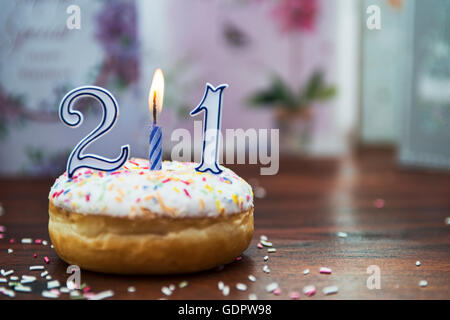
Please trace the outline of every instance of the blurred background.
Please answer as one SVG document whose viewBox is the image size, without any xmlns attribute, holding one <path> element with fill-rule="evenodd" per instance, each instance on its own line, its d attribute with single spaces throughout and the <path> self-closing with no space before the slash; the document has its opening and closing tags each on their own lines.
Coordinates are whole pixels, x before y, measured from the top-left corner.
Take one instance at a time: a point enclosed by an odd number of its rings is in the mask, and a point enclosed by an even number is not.
<svg viewBox="0 0 450 320">
<path fill-rule="evenodd" d="M 445 0 L 416 1 L 412 0 L 191 0 L 187 1 L 175 0 L 94 0 L 0 0 L 0 176 L 53 176 L 63 171 L 70 151 L 100 121 L 101 111 L 94 103 L 81 104 L 86 122 L 78 129 L 67 128 L 57 117 L 58 104 L 66 92 L 80 85 L 96 85 L 104 87 L 114 94 L 120 105 L 120 118 L 113 130 L 89 148 L 90 152 L 112 158 L 118 156 L 121 145 L 130 144 L 133 156 L 147 157 L 150 120 L 147 97 L 154 69 L 160 66 L 165 74 L 166 86 L 164 104 L 160 121 L 164 134 L 163 144 L 167 160 L 174 142 L 170 141 L 171 132 L 177 128 L 194 129 L 194 120 L 188 114 L 202 98 L 206 82 L 231 85 L 225 91 L 222 129 L 243 128 L 280 129 L 280 157 L 343 157 L 363 146 L 381 146 L 395 149 L 399 165 L 428 167 L 446 170 L 450 168 L 450 3 Z M 80 6 L 81 29 L 67 29 L 67 7 L 73 4 Z"/>
</svg>

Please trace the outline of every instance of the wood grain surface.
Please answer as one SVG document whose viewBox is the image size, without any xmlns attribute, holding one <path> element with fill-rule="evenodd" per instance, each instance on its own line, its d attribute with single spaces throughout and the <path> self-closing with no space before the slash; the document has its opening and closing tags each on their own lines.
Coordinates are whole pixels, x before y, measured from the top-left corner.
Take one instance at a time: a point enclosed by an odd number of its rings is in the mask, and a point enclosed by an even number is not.
<svg viewBox="0 0 450 320">
<path fill-rule="evenodd" d="M 94 293 L 113 289 L 115 299 L 245 299 L 252 293 L 260 299 L 289 299 L 291 291 L 301 292 L 301 299 L 450 299 L 450 227 L 444 220 L 450 216 L 450 173 L 401 168 L 397 166 L 392 152 L 384 150 L 364 150 L 346 159 L 282 159 L 279 173 L 274 176 L 259 176 L 259 169 L 254 166 L 237 166 L 231 167 L 255 186 L 260 197 L 255 199 L 255 235 L 252 243 L 239 260 L 219 270 L 177 276 L 118 276 L 82 271 L 81 279 Z M 19 243 L 22 238 L 49 240 L 47 228 L 48 216 L 48 194 L 52 179 L 2 179 L 0 183 L 0 200 L 4 208 L 0 224 L 6 228 L 0 241 L 0 268 L 14 271 L 14 275 L 36 275 L 39 279 L 30 285 L 34 290 L 30 293 L 17 292 L 15 299 L 42 299 L 41 293 L 47 281 L 39 276 L 40 272 L 28 270 L 31 265 L 45 265 L 43 257 L 48 256 L 51 262 L 45 266 L 51 276 L 64 284 L 68 276 L 66 272 L 67 264 L 60 260 L 49 245 Z M 373 264 L 380 268 L 381 288 L 369 290 L 367 286 L 367 268 Z M 272 253 L 256 248 L 260 235 L 266 235 L 278 251 Z M 279 296 L 266 292 L 265 286 L 276 281 L 282 290 Z M 314 284 L 318 291 L 313 297 L 306 297 L 302 292 L 303 286 Z M 225 298 L 216 286 L 220 280 L 231 287 L 230 295 Z M 322 288 L 337 285 L 340 292 L 329 296 L 323 295 Z M 160 289 L 171 284 L 177 285 L 172 295 L 166 298 Z M 319 274 L 319 267 L 328 267 L 333 270 L 331 275 Z M 248 287 L 247 291 L 236 290 L 236 283 L 245 283 Z M 268 275 L 261 270 L 266 263 L 272 271 Z M 428 287 L 419 287 L 419 280 L 427 280 Z M 347 232 L 347 238 L 337 237 L 336 232 Z M 181 289 L 178 284 L 186 279 L 188 286 Z M 133 294 L 126 290 L 131 285 L 137 289 Z M 255 283 L 248 280 L 250 273 L 256 277 Z M 69 294 L 61 294 L 60 299 L 70 299 Z M 311 273 L 304 275 L 303 270 L 309 268 Z M 267 262 L 262 259 L 266 255 L 270 256 Z M 0 299 L 11 299 L 1 294 Z M 415 266 L 418 259 L 422 266 Z M 8 247 L 14 250 L 8 255 Z M 9 243 L 12 237 L 16 243 Z M 0 282 L 0 287 L 8 285 Z"/>
</svg>

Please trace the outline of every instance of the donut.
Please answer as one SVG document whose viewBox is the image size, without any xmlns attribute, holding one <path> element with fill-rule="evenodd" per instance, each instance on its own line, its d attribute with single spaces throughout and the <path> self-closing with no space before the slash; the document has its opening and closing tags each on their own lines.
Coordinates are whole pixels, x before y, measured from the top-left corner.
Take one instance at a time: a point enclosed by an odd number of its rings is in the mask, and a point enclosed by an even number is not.
<svg viewBox="0 0 450 320">
<path fill-rule="evenodd" d="M 253 235 L 253 192 L 249 184 L 230 169 L 220 166 L 223 171 L 219 175 L 195 171 L 197 164 L 190 162 L 163 161 L 162 170 L 149 171 L 148 159 L 131 158 L 117 171 L 108 172 L 82 168 L 77 170 L 70 179 L 66 171 L 57 178 L 49 192 L 49 235 L 56 252 L 63 261 L 90 271 L 121 274 L 170 274 L 196 272 L 232 262 L 247 248 Z"/>
</svg>

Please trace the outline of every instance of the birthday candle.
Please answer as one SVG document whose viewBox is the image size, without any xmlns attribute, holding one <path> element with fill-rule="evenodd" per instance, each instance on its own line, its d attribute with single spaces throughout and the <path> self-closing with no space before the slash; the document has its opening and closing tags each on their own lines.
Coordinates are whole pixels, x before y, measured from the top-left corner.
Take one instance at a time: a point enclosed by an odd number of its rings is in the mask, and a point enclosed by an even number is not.
<svg viewBox="0 0 450 320">
<path fill-rule="evenodd" d="M 162 166 L 162 132 L 161 127 L 157 125 L 157 116 L 161 111 L 163 102 L 164 88 L 164 77 L 162 71 L 158 68 L 155 72 L 153 76 L 152 84 L 149 93 L 149 110 L 153 117 L 153 124 L 151 128 L 149 140 L 149 170 L 161 170 Z"/>
</svg>

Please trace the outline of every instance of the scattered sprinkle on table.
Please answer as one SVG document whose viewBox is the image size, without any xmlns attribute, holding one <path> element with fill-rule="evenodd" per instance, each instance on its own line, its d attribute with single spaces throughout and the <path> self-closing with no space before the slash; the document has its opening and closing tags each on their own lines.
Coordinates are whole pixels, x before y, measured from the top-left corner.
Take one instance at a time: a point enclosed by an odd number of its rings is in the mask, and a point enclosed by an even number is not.
<svg viewBox="0 0 450 320">
<path fill-rule="evenodd" d="M 267 247 L 271 247 L 273 246 L 272 242 L 261 240 L 260 242 L 263 246 Z"/>
<path fill-rule="evenodd" d="M 241 261 L 242 260 L 242 256 L 238 256 L 236 259 L 236 261 Z"/>
<path fill-rule="evenodd" d="M 20 292 L 31 292 L 32 290 L 32 288 L 28 286 L 24 286 L 20 284 L 15 286 L 14 285 L 14 290 Z"/>
<path fill-rule="evenodd" d="M 230 287 L 228 286 L 224 286 L 223 290 L 222 291 L 222 292 L 224 296 L 228 296 L 230 292 Z"/>
<path fill-rule="evenodd" d="M 40 265 L 33 265 L 35 266 L 31 266 L 30 265 L 29 270 L 43 270 L 44 268 L 44 266 Z"/>
<path fill-rule="evenodd" d="M 281 290 L 278 286 L 274 291 L 273 289 L 273 294 L 278 296 L 279 295 L 281 294 Z"/>
<path fill-rule="evenodd" d="M 324 288 L 322 289 L 324 290 L 322 290 L 325 295 L 329 295 L 334 294 L 338 292 L 338 287 L 336 286 L 328 286 Z"/>
<path fill-rule="evenodd" d="M 10 279 L 12 281 L 16 281 L 20 278 L 17 276 L 11 276 Z"/>
<path fill-rule="evenodd" d="M 179 284 L 179 288 L 183 288 L 187 287 L 188 283 L 188 281 L 183 281 Z"/>
<path fill-rule="evenodd" d="M 263 247 L 261 243 L 258 243 L 257 246 L 259 249 L 262 249 Z"/>
<path fill-rule="evenodd" d="M 87 299 L 91 300 L 102 300 L 113 296 L 114 294 L 115 293 L 111 290 L 106 290 L 108 291 L 104 291 L 91 296 Z"/>
<path fill-rule="evenodd" d="M 253 275 L 249 275 L 248 278 L 250 281 L 255 282 L 256 281 L 256 277 Z"/>
<path fill-rule="evenodd" d="M 13 253 L 13 249 L 8 248 L 10 249 L 7 250 L 8 254 L 9 254 Z"/>
<path fill-rule="evenodd" d="M 221 291 L 223 291 L 224 287 L 224 283 L 221 281 L 219 281 L 218 284 L 218 289 Z"/>
<path fill-rule="evenodd" d="M 277 287 L 278 289 L 278 283 L 274 282 L 271 283 L 266 286 L 266 291 L 270 293 L 274 291 Z"/>
<path fill-rule="evenodd" d="M 260 238 L 260 240 L 264 241 L 268 241 L 268 237 L 264 235 L 261 235 Z"/>
<path fill-rule="evenodd" d="M 329 268 L 325 267 L 321 267 L 319 270 L 320 273 L 323 274 L 331 274 L 332 272 L 333 271 Z"/>
<path fill-rule="evenodd" d="M 50 260 L 46 255 L 44 258 L 45 263 L 48 264 L 49 264 Z"/>
<path fill-rule="evenodd" d="M 236 289 L 240 291 L 246 291 L 247 289 L 247 285 L 246 285 L 242 283 L 237 283 L 236 285 Z"/>
<path fill-rule="evenodd" d="M 316 289 L 314 285 L 308 285 L 303 288 L 303 292 L 307 297 L 312 296 L 316 293 Z"/>
<path fill-rule="evenodd" d="M 347 236 L 348 236 L 346 232 L 337 232 L 337 236 L 340 238 L 347 238 Z"/>
<path fill-rule="evenodd" d="M 447 217 L 445 220 L 445 224 L 448 225 L 450 225 L 450 217 Z"/>
<path fill-rule="evenodd" d="M 172 292 L 167 286 L 163 286 L 161 290 L 164 295 L 169 296 L 173 293 Z"/>
<path fill-rule="evenodd" d="M 169 287 L 170 290 L 173 291 L 174 291 L 176 287 L 175 286 L 174 284 L 170 284 Z"/>
<path fill-rule="evenodd" d="M 54 293 L 50 292 L 52 291 L 45 290 L 43 291 L 42 292 L 42 296 L 46 298 L 58 298 L 59 296 L 58 294 Z"/>
<path fill-rule="evenodd" d="M 5 232 L 6 228 L 2 225 L 0 225 L 0 232 Z"/>
<path fill-rule="evenodd" d="M 264 256 L 264 261 L 268 261 L 269 260 L 269 256 L 265 255 L 267 256 Z"/>
<path fill-rule="evenodd" d="M 7 279 L 5 278 L 0 278 L 0 283 L 7 283 Z"/>
<path fill-rule="evenodd" d="M 425 280 L 421 280 L 419 283 L 419 286 L 422 287 L 426 287 L 428 284 L 429 283 Z"/>
<path fill-rule="evenodd" d="M 54 281 L 49 281 L 47 284 L 47 289 L 52 289 L 60 287 L 60 284 L 58 280 L 52 280 Z"/>
<path fill-rule="evenodd" d="M 266 251 L 269 253 L 273 253 L 277 251 L 275 248 L 270 248 Z"/>
<path fill-rule="evenodd" d="M 128 287 L 127 291 L 130 293 L 134 293 L 136 291 L 135 287 L 131 286 L 129 287 Z"/>
<path fill-rule="evenodd" d="M 30 238 L 23 238 L 22 240 L 21 238 L 21 243 L 24 244 L 30 244 L 32 243 L 32 239 Z"/>
<path fill-rule="evenodd" d="M 1 270 L 4 271 L 0 274 L 2 274 L 2 276 L 6 277 L 14 273 L 14 270 L 11 270 L 7 271 Z"/>
<path fill-rule="evenodd" d="M 263 270 L 263 272 L 268 273 L 270 273 L 270 268 L 266 265 L 264 265 Z"/>
<path fill-rule="evenodd" d="M 305 269 L 303 272 L 304 275 L 306 275 L 310 273 L 310 270 L 309 269 Z"/>
<path fill-rule="evenodd" d="M 416 261 L 415 265 L 418 267 L 421 266 L 421 262 L 420 261 Z"/>
<path fill-rule="evenodd" d="M 248 296 L 249 300 L 257 300 L 257 295 L 253 293 L 252 294 L 248 294 L 250 295 Z"/>
<path fill-rule="evenodd" d="M 46 277 L 48 275 L 48 271 L 45 271 L 41 273 L 40 276 L 42 277 Z"/>
</svg>

